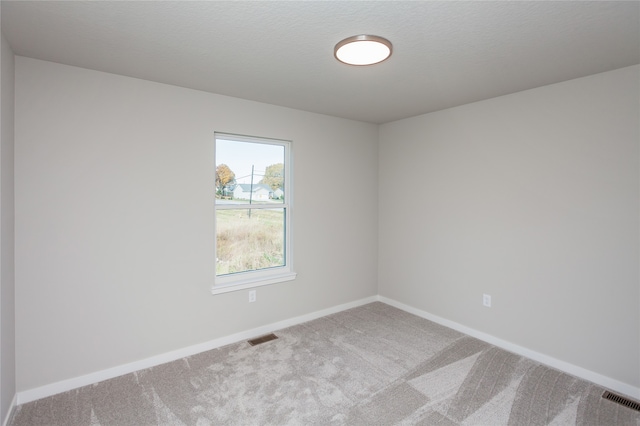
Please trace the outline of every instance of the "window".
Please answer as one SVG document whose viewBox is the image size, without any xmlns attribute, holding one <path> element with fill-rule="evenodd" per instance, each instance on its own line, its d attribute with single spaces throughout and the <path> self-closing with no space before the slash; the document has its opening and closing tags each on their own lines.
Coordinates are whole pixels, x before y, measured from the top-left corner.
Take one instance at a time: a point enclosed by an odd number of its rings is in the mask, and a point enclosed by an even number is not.
<svg viewBox="0 0 640 426">
<path fill-rule="evenodd" d="M 216 276 L 212 293 L 226 292 L 295 279 L 292 267 L 291 238 L 291 142 L 285 141 L 215 133 L 215 227 L 216 231 L 215 248 Z"/>
</svg>

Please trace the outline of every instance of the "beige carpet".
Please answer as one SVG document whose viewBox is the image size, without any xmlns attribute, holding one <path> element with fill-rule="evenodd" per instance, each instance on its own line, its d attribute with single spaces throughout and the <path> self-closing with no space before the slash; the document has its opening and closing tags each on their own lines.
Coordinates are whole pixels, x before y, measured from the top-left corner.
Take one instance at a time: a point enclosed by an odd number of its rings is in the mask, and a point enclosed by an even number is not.
<svg viewBox="0 0 640 426">
<path fill-rule="evenodd" d="M 35 425 L 444 425 L 640 425 L 640 412 L 601 398 L 602 388 L 381 303 L 373 303 L 279 331 L 279 339 L 255 346 L 242 342 L 19 406 L 10 424 L 14 426 Z"/>
</svg>

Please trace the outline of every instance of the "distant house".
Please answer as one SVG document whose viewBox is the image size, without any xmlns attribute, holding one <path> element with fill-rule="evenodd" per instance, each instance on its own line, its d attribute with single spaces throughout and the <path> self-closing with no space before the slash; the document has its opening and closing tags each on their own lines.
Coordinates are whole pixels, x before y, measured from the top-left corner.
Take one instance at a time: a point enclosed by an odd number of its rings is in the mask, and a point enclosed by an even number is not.
<svg viewBox="0 0 640 426">
<path fill-rule="evenodd" d="M 253 184 L 253 195 L 250 196 L 251 192 L 251 184 L 237 184 L 233 191 L 233 197 L 236 199 L 241 199 L 257 201 L 264 201 L 268 200 L 273 197 L 274 192 L 269 185 L 265 184 Z"/>
<path fill-rule="evenodd" d="M 273 193 L 272 197 L 275 199 L 280 199 L 283 197 L 284 193 L 282 189 L 281 188 L 277 188 L 277 189 L 273 191 Z"/>
</svg>

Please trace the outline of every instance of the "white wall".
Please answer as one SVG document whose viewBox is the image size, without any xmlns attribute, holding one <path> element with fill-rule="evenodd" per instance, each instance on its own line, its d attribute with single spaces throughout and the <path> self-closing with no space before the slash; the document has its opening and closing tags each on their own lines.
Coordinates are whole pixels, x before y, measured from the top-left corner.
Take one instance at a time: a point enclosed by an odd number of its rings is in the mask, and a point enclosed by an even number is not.
<svg viewBox="0 0 640 426">
<path fill-rule="evenodd" d="M 379 133 L 379 291 L 380 295 L 630 385 L 640 387 L 639 200 L 640 66 L 634 66 L 382 125 Z M 419 190 L 418 198 L 405 199 L 403 187 Z M 483 292 L 493 296 L 493 308 L 482 306 Z"/>
<path fill-rule="evenodd" d="M 25 58 L 16 56 L 16 97 L 15 150 L 17 388 L 20 392 L 159 354 L 377 294 L 377 126 Z M 248 304 L 247 291 L 210 295 L 214 273 L 213 230 L 214 178 L 213 145 L 214 131 L 292 140 L 294 160 L 294 257 L 298 279 L 257 289 L 257 303 Z M 359 199 L 342 199 L 339 190 L 345 182 L 359 182 Z M 328 199 L 317 199 L 317 193 L 336 193 Z"/>
<path fill-rule="evenodd" d="M 0 93 L 1 97 L 0 112 L 0 419 L 5 419 L 9 411 L 16 392 L 15 351 L 14 264 L 14 168 L 13 164 L 14 146 L 14 55 L 8 43 L 0 31 Z"/>
</svg>

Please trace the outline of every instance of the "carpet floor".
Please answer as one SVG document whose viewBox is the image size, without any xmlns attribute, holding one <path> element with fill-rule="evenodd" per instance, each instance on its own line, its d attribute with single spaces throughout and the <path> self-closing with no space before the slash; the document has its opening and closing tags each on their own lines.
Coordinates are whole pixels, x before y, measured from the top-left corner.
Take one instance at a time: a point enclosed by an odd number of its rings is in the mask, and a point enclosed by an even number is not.
<svg viewBox="0 0 640 426">
<path fill-rule="evenodd" d="M 514 354 L 380 302 L 376 302 L 278 331 L 278 339 L 254 346 L 241 342 L 18 406 L 9 424 L 13 426 L 61 425 L 418 425 L 640 425 L 640 412 L 602 398 L 603 388 Z"/>
</svg>

